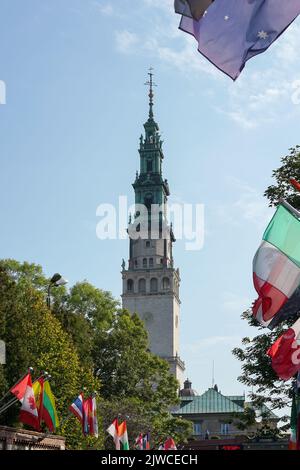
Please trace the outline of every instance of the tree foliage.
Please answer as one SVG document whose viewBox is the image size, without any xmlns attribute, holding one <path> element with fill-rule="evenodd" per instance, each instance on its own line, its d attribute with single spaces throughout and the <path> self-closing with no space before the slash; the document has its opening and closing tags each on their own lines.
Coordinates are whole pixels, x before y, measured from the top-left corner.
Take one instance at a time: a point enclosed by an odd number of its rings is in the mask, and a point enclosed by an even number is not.
<svg viewBox="0 0 300 470">
<path fill-rule="evenodd" d="M 171 432 L 180 440 L 185 439 L 190 432 L 190 424 L 183 420 L 179 421 L 170 414 L 170 408 L 178 403 L 178 383 L 170 373 L 168 363 L 154 355 L 148 349 L 148 338 L 142 322 L 137 316 L 119 308 L 119 304 L 110 293 L 96 288 L 86 281 L 78 282 L 68 291 L 63 287 L 52 289 L 52 307 L 50 311 L 44 302 L 49 281 L 44 275 L 41 267 L 31 263 L 20 263 L 14 260 L 1 260 L 0 268 L 0 338 L 6 342 L 7 352 L 7 364 L 0 368 L 0 391 L 2 395 L 26 370 L 30 366 L 34 367 L 36 376 L 45 369 L 51 376 L 51 386 L 56 397 L 59 415 L 62 423 L 58 432 L 67 437 L 67 445 L 71 448 L 103 448 L 104 442 L 109 443 L 109 436 L 104 432 L 115 412 L 121 416 L 129 416 L 128 420 L 132 438 L 145 430 L 151 430 L 156 443 Z M 96 391 L 99 402 L 99 421 L 100 435 L 98 440 L 91 438 L 83 438 L 79 422 L 68 414 L 68 407 L 81 390 L 87 395 Z M 15 405 L 1 417 L 3 423 L 10 425 L 17 425 L 19 405 Z"/>
</svg>

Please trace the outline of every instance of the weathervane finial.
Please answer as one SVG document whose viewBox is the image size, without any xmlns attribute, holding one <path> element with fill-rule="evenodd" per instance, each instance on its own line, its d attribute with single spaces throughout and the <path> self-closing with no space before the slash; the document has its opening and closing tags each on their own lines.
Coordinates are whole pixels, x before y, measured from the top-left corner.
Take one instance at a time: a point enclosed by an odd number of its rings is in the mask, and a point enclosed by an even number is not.
<svg viewBox="0 0 300 470">
<path fill-rule="evenodd" d="M 152 119 L 153 117 L 153 107 L 154 103 L 153 100 L 154 96 L 153 87 L 156 86 L 158 86 L 154 83 L 153 78 L 153 70 L 155 70 L 151 67 L 150 66 L 148 74 L 149 76 L 149 80 L 144 84 L 148 86 L 149 86 L 149 118 Z"/>
</svg>

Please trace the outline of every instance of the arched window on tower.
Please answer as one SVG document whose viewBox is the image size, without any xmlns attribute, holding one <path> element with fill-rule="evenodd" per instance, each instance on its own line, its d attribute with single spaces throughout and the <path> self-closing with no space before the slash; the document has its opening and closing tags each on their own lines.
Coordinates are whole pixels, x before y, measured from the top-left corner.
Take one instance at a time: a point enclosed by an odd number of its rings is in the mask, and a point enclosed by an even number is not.
<svg viewBox="0 0 300 470">
<path fill-rule="evenodd" d="M 165 277 L 163 279 L 163 288 L 164 290 L 168 290 L 170 287 L 170 283 L 169 278 Z"/>
<path fill-rule="evenodd" d="M 147 260 L 145 257 L 143 260 L 143 268 L 147 268 Z"/>
<path fill-rule="evenodd" d="M 144 205 L 147 207 L 148 211 L 151 211 L 151 207 L 153 203 L 153 194 L 151 193 L 146 193 L 145 197 L 144 198 Z"/>
<path fill-rule="evenodd" d="M 146 291 L 146 280 L 144 279 L 139 279 L 138 285 L 138 289 L 140 293 L 145 293 Z"/>
<path fill-rule="evenodd" d="M 152 268 L 153 266 L 153 258 L 150 258 L 149 261 L 149 267 Z"/>
<path fill-rule="evenodd" d="M 150 281 L 150 290 L 153 294 L 154 293 L 158 291 L 158 282 L 156 278 L 152 278 Z"/>
<path fill-rule="evenodd" d="M 132 279 L 128 279 L 127 282 L 127 292 L 128 292 L 132 293 L 134 290 L 134 283 Z"/>
</svg>

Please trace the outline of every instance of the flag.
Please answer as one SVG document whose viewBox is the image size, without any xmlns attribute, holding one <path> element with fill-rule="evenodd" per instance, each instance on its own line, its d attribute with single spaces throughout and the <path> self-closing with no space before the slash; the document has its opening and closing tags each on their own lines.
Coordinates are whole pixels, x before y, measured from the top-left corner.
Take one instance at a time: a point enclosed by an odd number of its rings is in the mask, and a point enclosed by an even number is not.
<svg viewBox="0 0 300 470">
<path fill-rule="evenodd" d="M 43 420 L 48 428 L 50 432 L 55 432 L 59 425 L 59 421 L 56 408 L 55 399 L 51 389 L 49 381 L 44 381 L 43 400 L 43 405 L 42 416 Z"/>
<path fill-rule="evenodd" d="M 27 380 L 26 389 L 22 401 L 22 406 L 20 412 L 20 421 L 25 424 L 29 425 L 38 431 L 40 430 L 39 417 L 34 394 L 32 384 L 31 377 L 28 373 Z"/>
<path fill-rule="evenodd" d="M 118 421 L 116 417 L 112 423 L 107 430 L 107 431 L 113 438 L 115 444 L 116 450 L 120 450 L 120 440 L 118 432 Z"/>
<path fill-rule="evenodd" d="M 299 417 L 299 401 L 298 397 L 296 393 L 294 393 L 293 396 L 291 412 L 291 417 L 290 426 L 291 432 L 289 442 L 289 450 L 297 450 L 298 425 Z"/>
<path fill-rule="evenodd" d="M 25 377 L 19 380 L 10 390 L 11 393 L 15 395 L 20 402 L 22 402 L 27 388 L 29 377 L 30 379 L 30 374 L 28 373 Z"/>
<path fill-rule="evenodd" d="M 164 450 L 177 450 L 176 444 L 175 443 L 173 439 L 172 438 L 168 438 L 164 444 Z"/>
<path fill-rule="evenodd" d="M 33 384 L 33 389 L 37 406 L 40 425 L 43 421 L 45 423 L 50 432 L 55 432 L 59 424 L 58 416 L 56 410 L 55 399 L 52 392 L 49 382 L 44 380 L 42 377 Z"/>
<path fill-rule="evenodd" d="M 98 428 L 97 413 L 97 409 L 96 398 L 95 397 L 91 397 L 87 399 L 88 403 L 88 433 L 92 436 L 98 438 Z"/>
<path fill-rule="evenodd" d="M 293 318 L 296 319 L 300 314 L 300 287 L 297 288 L 290 298 L 288 299 L 273 318 L 268 325 L 268 329 L 272 330 L 281 323 L 285 321 L 289 320 Z"/>
<path fill-rule="evenodd" d="M 93 419 L 93 433 L 94 437 L 98 438 L 99 434 L 98 425 L 97 408 L 97 402 L 96 397 L 93 397 L 92 400 Z"/>
<path fill-rule="evenodd" d="M 146 450 L 150 450 L 150 434 L 148 433 L 143 436 L 143 449 Z"/>
<path fill-rule="evenodd" d="M 142 450 L 144 449 L 143 444 L 143 434 L 138 434 L 140 435 L 136 438 L 135 443 L 135 445 L 138 450 Z"/>
<path fill-rule="evenodd" d="M 83 400 L 83 418 L 82 425 L 83 433 L 86 437 L 89 433 L 89 429 L 90 411 L 90 400 L 89 398 L 85 400 Z"/>
<path fill-rule="evenodd" d="M 213 2 L 215 0 L 175 0 L 174 4 L 175 12 L 182 15 L 187 16 L 196 20 L 199 20 L 207 9 Z"/>
<path fill-rule="evenodd" d="M 118 427 L 118 433 L 119 439 L 122 444 L 122 450 L 129 450 L 129 445 L 127 429 L 127 424 L 125 419 Z"/>
<path fill-rule="evenodd" d="M 300 0 L 216 0 L 209 7 L 204 15 L 197 21 L 187 15 L 182 16 L 179 28 L 195 37 L 198 44 L 198 49 L 209 61 L 234 80 L 239 76 L 247 61 L 256 55 L 264 52 L 284 31 L 295 19 L 300 12 Z"/>
<path fill-rule="evenodd" d="M 33 383 L 33 390 L 35 398 L 37 409 L 38 409 L 39 421 L 40 427 L 42 423 L 43 408 L 43 404 L 44 386 L 44 379 L 40 378 Z"/>
<path fill-rule="evenodd" d="M 70 404 L 69 410 L 80 422 L 82 425 L 83 421 L 83 399 L 84 401 L 83 395 L 81 392 L 80 395 L 75 399 L 71 405 Z"/>
<path fill-rule="evenodd" d="M 298 319 L 294 325 L 283 333 L 269 349 L 268 348 L 267 354 L 272 360 L 272 367 L 279 377 L 284 380 L 287 380 L 294 376 L 300 369 L 300 319 Z"/>
<path fill-rule="evenodd" d="M 252 309 L 255 317 L 263 326 L 268 326 L 272 328 L 276 322 L 276 315 L 279 314 L 277 318 L 279 322 L 280 316 L 280 310 L 293 295 L 300 283 L 300 221 L 287 209 L 283 205 L 279 205 L 263 236 L 263 240 L 253 260 L 253 280 L 255 288 L 259 296 L 255 302 Z"/>
</svg>

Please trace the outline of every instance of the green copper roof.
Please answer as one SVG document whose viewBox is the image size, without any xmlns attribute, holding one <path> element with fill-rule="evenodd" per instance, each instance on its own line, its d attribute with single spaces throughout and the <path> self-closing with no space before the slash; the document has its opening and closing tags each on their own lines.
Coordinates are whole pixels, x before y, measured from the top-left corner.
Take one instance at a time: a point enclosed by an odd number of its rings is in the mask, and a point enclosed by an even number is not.
<svg viewBox="0 0 300 470">
<path fill-rule="evenodd" d="M 226 396 L 226 398 L 227 398 L 235 403 L 239 406 L 244 407 L 245 400 L 245 396 L 243 395 L 239 396 Z"/>
<path fill-rule="evenodd" d="M 180 409 L 178 410 L 176 414 L 187 414 L 210 413 L 225 413 L 244 412 L 244 408 L 236 404 L 235 402 L 218 392 L 214 389 L 210 388 L 210 389 L 200 396 L 193 397 L 192 401 L 188 402 L 189 403 L 182 402 Z"/>
</svg>

